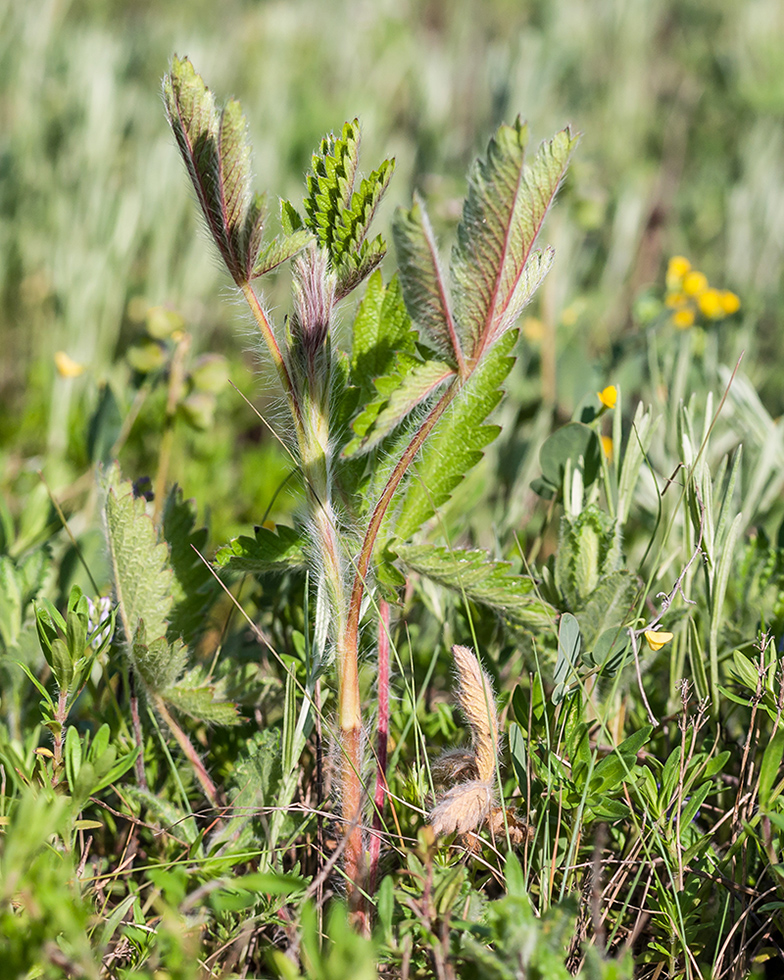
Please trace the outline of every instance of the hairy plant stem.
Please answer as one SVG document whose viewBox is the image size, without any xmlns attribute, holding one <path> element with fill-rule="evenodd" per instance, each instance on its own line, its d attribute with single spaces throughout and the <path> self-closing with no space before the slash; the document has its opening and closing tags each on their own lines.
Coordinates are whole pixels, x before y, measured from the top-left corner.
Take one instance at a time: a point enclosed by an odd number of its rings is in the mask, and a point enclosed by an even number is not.
<svg viewBox="0 0 784 980">
<path fill-rule="evenodd" d="M 208 773 L 198 753 L 188 736 L 169 713 L 162 698 L 157 695 L 153 695 L 153 702 L 156 710 L 171 732 L 191 765 L 198 780 L 207 798 L 212 806 L 218 809 L 221 805 L 217 788 Z"/>
<path fill-rule="evenodd" d="M 389 637 L 390 613 L 389 603 L 381 599 L 379 607 L 378 650 L 378 673 L 377 768 L 372 827 L 372 834 L 369 847 L 369 891 L 372 896 L 375 892 L 381 848 L 381 833 L 383 825 L 383 807 L 387 789 L 386 773 L 387 765 L 389 725 L 389 711 L 390 641 Z"/>
<path fill-rule="evenodd" d="M 303 421 L 300 406 L 298 402 L 290 374 L 266 314 L 259 299 L 248 281 L 238 284 L 248 304 L 272 359 L 282 383 L 289 407 L 297 429 L 298 442 L 302 440 Z"/>
</svg>

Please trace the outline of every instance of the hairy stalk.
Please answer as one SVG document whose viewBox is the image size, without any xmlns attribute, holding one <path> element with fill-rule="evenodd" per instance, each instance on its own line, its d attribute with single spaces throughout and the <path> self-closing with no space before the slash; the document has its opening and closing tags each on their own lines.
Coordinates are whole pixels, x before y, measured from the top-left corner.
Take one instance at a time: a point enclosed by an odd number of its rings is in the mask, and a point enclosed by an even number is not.
<svg viewBox="0 0 784 980">
<path fill-rule="evenodd" d="M 332 478 L 330 432 L 330 405 L 332 362 L 330 327 L 335 298 L 335 282 L 326 251 L 313 246 L 294 265 L 294 309 L 290 324 L 288 354 L 292 393 L 299 412 L 298 449 L 307 491 L 307 501 L 315 561 L 320 571 L 319 588 L 325 591 L 337 653 L 339 742 L 343 758 L 341 786 L 342 829 L 346 839 L 344 862 L 350 901 L 357 901 L 365 882 L 361 816 L 362 800 L 362 721 L 356 646 L 347 645 L 346 613 L 345 564 L 337 519 L 332 502 Z"/>
<path fill-rule="evenodd" d="M 164 721 L 176 740 L 191 765 L 198 780 L 211 805 L 216 808 L 221 807 L 217 788 L 208 773 L 199 755 L 188 736 L 176 722 L 167 709 L 164 700 L 159 696 L 154 696 L 153 699 L 156 710 Z"/>
<path fill-rule="evenodd" d="M 240 288 L 258 326 L 277 371 L 282 384 L 293 419 L 297 428 L 298 439 L 300 438 L 303 426 L 301 411 L 287 366 L 279 347 L 266 314 L 259 299 L 250 282 L 240 283 Z"/>
<path fill-rule="evenodd" d="M 369 891 L 373 896 L 377 878 L 381 844 L 381 833 L 383 824 L 382 813 L 387 787 L 386 779 L 389 725 L 389 707 L 390 645 L 389 638 L 390 610 L 388 602 L 381 600 L 379 606 L 378 651 L 378 709 L 377 732 L 377 768 L 372 829 L 372 834 L 369 847 Z"/>
</svg>

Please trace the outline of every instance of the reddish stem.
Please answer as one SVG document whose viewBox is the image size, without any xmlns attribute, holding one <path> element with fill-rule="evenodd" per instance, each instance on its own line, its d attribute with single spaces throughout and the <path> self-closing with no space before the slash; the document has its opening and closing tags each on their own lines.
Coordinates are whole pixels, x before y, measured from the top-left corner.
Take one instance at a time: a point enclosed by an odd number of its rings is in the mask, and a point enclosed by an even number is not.
<svg viewBox="0 0 784 980">
<path fill-rule="evenodd" d="M 458 386 L 454 382 L 443 394 L 409 444 L 391 474 L 371 517 L 357 562 L 356 571 L 350 601 L 346 633 L 348 644 L 357 649 L 359 620 L 364 587 L 370 560 L 378 533 L 388 508 L 400 482 L 426 440 L 457 392 Z"/>
<path fill-rule="evenodd" d="M 380 600 L 379 607 L 378 651 L 378 711 L 377 734 L 377 770 L 372 828 L 369 850 L 369 892 L 371 896 L 375 893 L 380 855 L 383 807 L 387 789 L 386 777 L 389 727 L 389 681 L 390 669 L 389 656 L 390 650 L 389 635 L 390 613 L 389 604 L 384 600 Z"/>
</svg>

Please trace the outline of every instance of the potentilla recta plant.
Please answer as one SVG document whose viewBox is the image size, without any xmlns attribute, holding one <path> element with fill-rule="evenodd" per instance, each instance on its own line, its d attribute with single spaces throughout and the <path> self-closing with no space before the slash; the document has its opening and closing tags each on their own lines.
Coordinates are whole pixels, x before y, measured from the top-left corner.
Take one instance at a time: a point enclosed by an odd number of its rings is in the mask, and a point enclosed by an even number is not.
<svg viewBox="0 0 784 980">
<path fill-rule="evenodd" d="M 316 595 L 315 671 L 324 672 L 332 662 L 337 683 L 337 737 L 342 760 L 341 801 L 345 872 L 351 901 L 361 920 L 363 894 L 374 877 L 366 866 L 363 710 L 359 688 L 358 651 L 361 624 L 375 618 L 402 582 L 401 567 L 418 568 L 422 556 L 411 539 L 429 522 L 500 430 L 486 421 L 501 397 L 517 337 L 516 320 L 553 263 L 553 249 L 534 250 L 536 238 L 563 178 L 577 138 L 566 128 L 526 159 L 527 127 L 519 120 L 498 129 L 485 157 L 473 167 L 448 271 L 444 268 L 423 200 L 397 212 L 392 225 L 399 272 L 385 283 L 378 268 L 387 250 L 382 236 L 370 237 L 370 225 L 395 168 L 390 159 L 362 178 L 359 171 L 360 128 L 356 119 L 323 140 L 313 156 L 301 210 L 285 199 L 280 206 L 281 235 L 268 240 L 263 199 L 251 187 L 251 149 L 241 108 L 234 100 L 220 108 L 189 60 L 175 58 L 164 82 L 165 108 L 210 232 L 236 285 L 245 297 L 275 368 L 291 419 L 291 428 L 280 433 L 299 465 L 306 490 L 306 508 L 299 526 L 237 539 L 218 558 L 222 566 L 266 571 L 304 560 L 310 567 Z M 519 622 L 534 624 L 550 619 L 528 580 L 480 553 L 435 549 L 425 571 L 446 585 L 455 584 Z M 292 309 L 284 324 L 275 323 L 257 286 L 261 278 L 289 260 L 293 264 Z M 335 349 L 333 330 L 336 306 L 364 282 L 366 287 L 352 326 L 350 354 Z"/>
</svg>

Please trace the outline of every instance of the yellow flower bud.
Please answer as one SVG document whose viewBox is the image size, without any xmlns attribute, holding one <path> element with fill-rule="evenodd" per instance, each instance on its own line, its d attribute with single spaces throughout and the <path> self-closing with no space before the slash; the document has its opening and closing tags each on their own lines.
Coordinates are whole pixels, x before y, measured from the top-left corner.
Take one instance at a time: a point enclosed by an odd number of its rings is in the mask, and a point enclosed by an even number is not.
<svg viewBox="0 0 784 980">
<path fill-rule="evenodd" d="M 664 645 L 673 639 L 673 633 L 665 631 L 646 630 L 644 634 L 647 643 L 651 650 L 655 652 L 660 650 Z"/>
<path fill-rule="evenodd" d="M 608 461 L 612 461 L 613 455 L 613 441 L 611 437 L 607 436 L 601 436 L 601 443 L 604 454 Z"/>
</svg>

